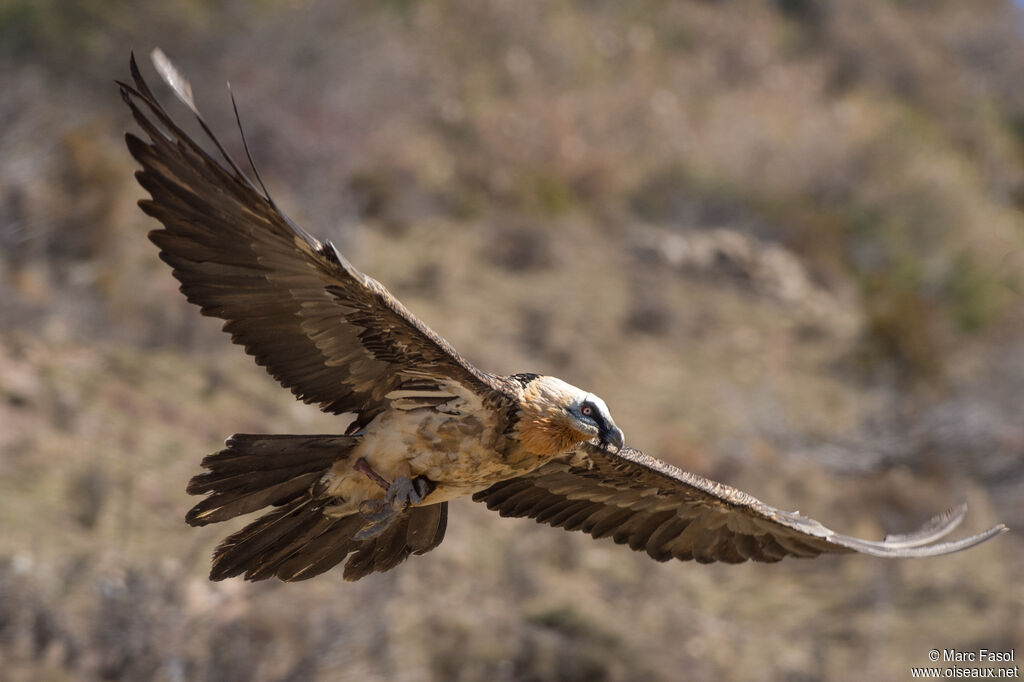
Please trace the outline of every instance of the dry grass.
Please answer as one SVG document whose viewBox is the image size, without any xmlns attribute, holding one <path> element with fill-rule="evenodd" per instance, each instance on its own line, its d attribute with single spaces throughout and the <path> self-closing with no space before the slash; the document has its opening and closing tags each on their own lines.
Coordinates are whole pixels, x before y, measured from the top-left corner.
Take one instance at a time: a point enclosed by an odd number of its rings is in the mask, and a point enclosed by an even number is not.
<svg viewBox="0 0 1024 682">
<path fill-rule="evenodd" d="M 257 159 L 279 202 L 315 233 L 328 237 L 464 353 L 488 371 L 548 371 L 601 394 L 634 445 L 855 534 L 899 532 L 950 502 L 971 502 L 970 531 L 997 520 L 1024 523 L 1021 404 L 1024 388 L 1020 303 L 1023 99 L 1017 81 L 1024 58 L 1019 17 L 1009 2 L 954 3 L 642 2 L 621 6 L 541 2 L 134 4 L 8 2 L 0 12 L 0 341 L 0 649 L 5 679 L 362 680 L 903 679 L 931 648 L 1024 647 L 1024 552 L 1016 533 L 953 558 L 897 563 L 855 557 L 732 567 L 656 563 L 624 549 L 457 504 L 445 544 L 391 573 L 348 585 L 331 573 L 305 585 L 208 583 L 208 552 L 226 530 L 186 528 L 184 483 L 231 431 L 338 431 L 339 423 L 296 403 L 185 303 L 143 235 L 152 225 L 132 204 L 141 194 L 119 137 L 128 120 L 109 79 L 126 76 L 126 44 L 143 54 L 156 41 L 181 63 L 216 128 L 230 138 L 231 118 L 220 82 L 231 79 Z"/>
</svg>

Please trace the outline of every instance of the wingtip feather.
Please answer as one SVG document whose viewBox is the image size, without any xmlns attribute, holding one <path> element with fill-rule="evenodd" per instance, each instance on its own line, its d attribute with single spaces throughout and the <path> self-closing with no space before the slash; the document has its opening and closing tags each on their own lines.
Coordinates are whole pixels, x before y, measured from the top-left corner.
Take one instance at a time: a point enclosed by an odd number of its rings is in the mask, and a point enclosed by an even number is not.
<svg viewBox="0 0 1024 682">
<path fill-rule="evenodd" d="M 890 545 L 884 542 L 871 542 L 847 536 L 838 535 L 832 536 L 831 540 L 843 546 L 868 555 L 883 557 L 915 558 L 941 556 L 958 552 L 977 546 L 1007 531 L 1005 524 L 1000 524 L 987 530 L 958 540 L 919 545 Z"/>
<path fill-rule="evenodd" d="M 155 47 L 150 54 L 152 62 L 158 73 L 168 85 L 172 88 L 179 100 L 183 102 L 195 115 L 200 116 L 193 95 L 190 83 L 175 66 L 163 51 L 159 47 Z"/>
<path fill-rule="evenodd" d="M 931 518 L 915 531 L 904 534 L 890 534 L 885 536 L 883 543 L 887 546 L 895 548 L 901 547 L 908 548 L 921 546 L 929 544 L 947 535 L 961 523 L 967 514 L 967 503 L 962 503 L 943 512 Z"/>
</svg>

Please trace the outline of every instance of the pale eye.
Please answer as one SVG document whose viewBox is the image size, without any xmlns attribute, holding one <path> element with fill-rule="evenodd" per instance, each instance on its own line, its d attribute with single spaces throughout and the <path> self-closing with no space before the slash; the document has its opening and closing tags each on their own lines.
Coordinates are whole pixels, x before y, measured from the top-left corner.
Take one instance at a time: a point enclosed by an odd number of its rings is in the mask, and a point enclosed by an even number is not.
<svg viewBox="0 0 1024 682">
<path fill-rule="evenodd" d="M 588 405 L 584 406 L 583 406 L 581 410 L 581 414 L 585 416 L 591 416 L 593 413 L 593 408 Z"/>
</svg>

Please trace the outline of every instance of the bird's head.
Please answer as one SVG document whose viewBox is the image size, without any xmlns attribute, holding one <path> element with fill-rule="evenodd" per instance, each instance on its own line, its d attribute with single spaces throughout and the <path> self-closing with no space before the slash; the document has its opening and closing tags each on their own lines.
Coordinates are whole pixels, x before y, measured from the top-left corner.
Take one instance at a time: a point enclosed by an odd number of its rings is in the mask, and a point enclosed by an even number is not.
<svg viewBox="0 0 1024 682">
<path fill-rule="evenodd" d="M 539 376 L 523 388 L 522 412 L 518 431 L 519 439 L 527 449 L 537 454 L 554 455 L 569 452 L 583 442 L 596 439 L 604 446 L 612 446 L 617 450 L 624 445 L 623 433 L 615 424 L 604 401 L 600 398 L 554 377 Z"/>
</svg>

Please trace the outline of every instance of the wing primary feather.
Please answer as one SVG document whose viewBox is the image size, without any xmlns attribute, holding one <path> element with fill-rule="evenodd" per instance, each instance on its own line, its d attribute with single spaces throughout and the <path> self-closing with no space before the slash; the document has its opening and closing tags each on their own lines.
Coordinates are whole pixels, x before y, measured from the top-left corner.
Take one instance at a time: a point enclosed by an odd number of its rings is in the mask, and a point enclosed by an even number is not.
<svg viewBox="0 0 1024 682">
<path fill-rule="evenodd" d="M 267 201 L 280 215 L 290 227 L 309 243 L 317 246 L 324 255 L 329 255 L 325 244 L 321 244 L 319 240 L 291 219 L 277 204 L 270 194 L 253 159 L 247 140 L 234 94 L 229 81 L 227 85 L 239 133 L 248 162 Z M 340 265 L 339 254 L 334 246 L 330 244 L 330 250 L 333 254 L 333 260 Z"/>
<path fill-rule="evenodd" d="M 976 546 L 1009 530 L 1003 523 L 982 532 L 956 541 L 943 542 L 922 546 L 907 546 L 903 545 L 889 546 L 882 542 L 872 542 L 837 534 L 831 537 L 831 541 L 862 553 L 882 557 L 900 557 L 904 558 L 938 556 L 961 551 Z"/>
<path fill-rule="evenodd" d="M 166 55 L 160 48 L 156 47 L 151 52 L 151 58 L 157 71 L 172 89 L 180 100 L 197 116 L 200 116 L 194 100 L 190 83 L 177 69 Z"/>
<path fill-rule="evenodd" d="M 157 71 L 173 90 L 178 98 L 193 112 L 201 128 L 233 170 L 238 178 L 242 179 L 251 186 L 255 186 L 236 163 L 223 147 L 206 123 L 195 104 L 191 92 L 191 87 L 188 82 L 159 48 L 155 48 L 151 53 L 151 58 Z M 141 74 L 135 64 L 132 56 L 133 74 L 137 83 L 141 82 Z M 151 98 L 155 104 L 155 98 Z"/>
<path fill-rule="evenodd" d="M 883 544 L 889 547 L 898 548 L 915 547 L 931 543 L 945 536 L 959 525 L 966 515 L 968 505 L 962 504 L 934 517 L 924 524 L 917 530 L 911 533 L 903 534 L 890 534 L 885 536 Z"/>
<path fill-rule="evenodd" d="M 278 208 L 270 195 L 254 162 L 245 134 L 235 96 L 231 87 L 230 82 L 228 82 L 227 86 L 233 110 L 240 136 L 247 159 L 257 181 L 263 192 L 264 198 L 272 205 L 276 208 Z"/>
</svg>

